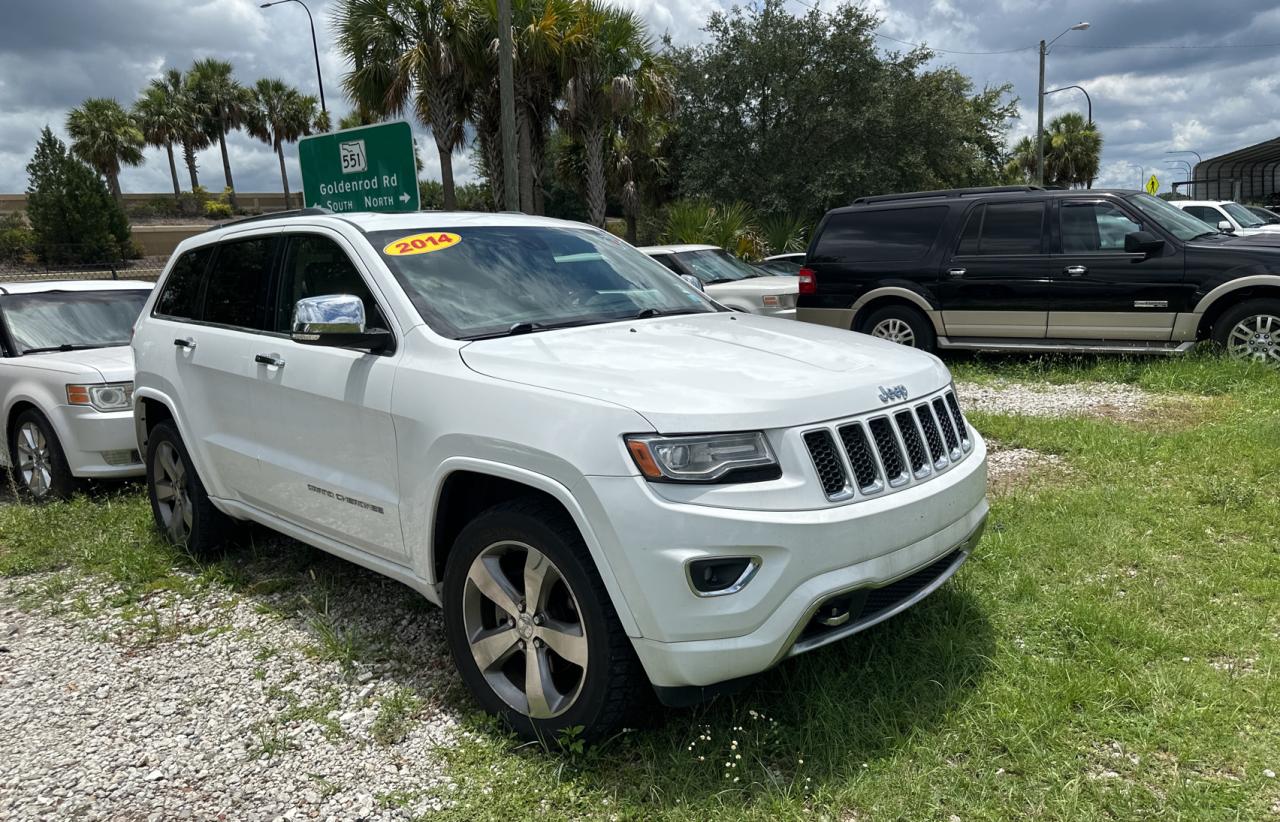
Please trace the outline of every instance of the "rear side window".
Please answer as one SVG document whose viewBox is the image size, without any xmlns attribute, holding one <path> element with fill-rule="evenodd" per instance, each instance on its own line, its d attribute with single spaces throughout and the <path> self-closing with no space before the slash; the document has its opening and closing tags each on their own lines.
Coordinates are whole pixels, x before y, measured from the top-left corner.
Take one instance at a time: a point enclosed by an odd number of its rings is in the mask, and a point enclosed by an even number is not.
<svg viewBox="0 0 1280 822">
<path fill-rule="evenodd" d="M 258 237 L 220 244 L 205 290 L 203 320 L 210 323 L 259 330 L 264 328 L 266 293 L 275 247 L 275 237 Z"/>
<path fill-rule="evenodd" d="M 947 206 L 857 211 L 834 214 L 829 218 L 815 248 L 814 258 L 848 262 L 914 261 L 924 257 L 933 246 L 948 212 Z"/>
<path fill-rule="evenodd" d="M 958 253 L 962 255 L 1009 255 L 1041 253 L 1045 207 L 1043 203 L 989 203 L 974 209 L 966 222 Z"/>
<path fill-rule="evenodd" d="M 157 299 L 153 311 L 155 315 L 179 319 L 198 319 L 199 297 L 202 280 L 215 246 L 207 246 L 184 253 L 174 264 L 165 282 L 164 288 Z"/>
</svg>

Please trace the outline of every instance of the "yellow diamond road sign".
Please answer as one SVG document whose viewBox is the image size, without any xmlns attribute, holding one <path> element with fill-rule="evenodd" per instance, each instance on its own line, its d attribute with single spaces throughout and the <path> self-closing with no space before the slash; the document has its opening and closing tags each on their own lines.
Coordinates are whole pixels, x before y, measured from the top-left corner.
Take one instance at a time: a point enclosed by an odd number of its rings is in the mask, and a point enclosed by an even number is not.
<svg viewBox="0 0 1280 822">
<path fill-rule="evenodd" d="M 1149 194 L 1154 195 L 1158 192 L 1160 184 L 1156 175 L 1152 174 L 1146 184 L 1145 189 Z"/>
</svg>

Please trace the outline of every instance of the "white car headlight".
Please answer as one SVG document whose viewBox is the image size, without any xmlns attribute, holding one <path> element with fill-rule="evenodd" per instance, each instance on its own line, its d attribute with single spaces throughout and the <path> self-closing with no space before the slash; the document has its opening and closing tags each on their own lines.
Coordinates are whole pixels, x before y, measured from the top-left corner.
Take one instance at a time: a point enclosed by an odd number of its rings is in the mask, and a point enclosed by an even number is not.
<svg viewBox="0 0 1280 822">
<path fill-rule="evenodd" d="M 641 473 L 650 481 L 707 483 L 718 482 L 744 482 L 776 479 L 780 474 L 780 468 L 764 434 L 760 432 L 667 437 L 656 435 L 635 435 L 626 437 L 627 448 Z"/>
<path fill-rule="evenodd" d="M 67 384 L 66 389 L 68 403 L 72 405 L 88 406 L 102 412 L 125 410 L 132 408 L 133 382 L 82 384 Z"/>
</svg>

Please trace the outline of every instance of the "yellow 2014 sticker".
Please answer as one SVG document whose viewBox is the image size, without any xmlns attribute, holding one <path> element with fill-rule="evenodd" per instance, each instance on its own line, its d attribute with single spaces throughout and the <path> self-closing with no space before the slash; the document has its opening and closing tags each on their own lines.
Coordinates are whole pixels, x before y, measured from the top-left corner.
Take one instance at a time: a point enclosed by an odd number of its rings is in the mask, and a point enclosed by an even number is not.
<svg viewBox="0 0 1280 822">
<path fill-rule="evenodd" d="M 400 238 L 387 244 L 383 249 L 384 254 L 390 256 L 401 256 L 428 253 L 451 247 L 459 243 L 462 239 L 459 235 L 448 232 L 426 232 Z"/>
</svg>

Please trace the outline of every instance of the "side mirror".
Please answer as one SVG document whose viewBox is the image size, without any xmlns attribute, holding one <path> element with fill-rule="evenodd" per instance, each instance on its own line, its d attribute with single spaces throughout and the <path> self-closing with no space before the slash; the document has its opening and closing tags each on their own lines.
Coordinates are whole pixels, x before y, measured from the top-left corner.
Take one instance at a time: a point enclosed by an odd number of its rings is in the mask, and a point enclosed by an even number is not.
<svg viewBox="0 0 1280 822">
<path fill-rule="evenodd" d="M 1125 234 L 1124 245 L 1125 253 L 1140 253 L 1146 255 L 1150 255 L 1161 251 L 1164 246 L 1164 241 L 1153 233 L 1146 231 L 1137 231 Z"/>
<path fill-rule="evenodd" d="M 291 340 L 302 344 L 366 349 L 375 352 L 385 349 L 392 339 L 390 332 L 382 329 L 367 330 L 364 305 L 360 298 L 349 294 L 336 294 L 304 298 L 295 303 L 293 314 Z"/>
<path fill-rule="evenodd" d="M 701 280 L 695 276 L 686 274 L 677 275 L 688 284 L 696 289 L 700 292 L 705 292 L 705 287 Z"/>
<path fill-rule="evenodd" d="M 1218 221 L 1217 228 L 1221 231 L 1229 233 L 1234 233 L 1235 229 L 1232 223 L 1227 220 Z"/>
</svg>

